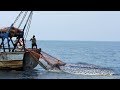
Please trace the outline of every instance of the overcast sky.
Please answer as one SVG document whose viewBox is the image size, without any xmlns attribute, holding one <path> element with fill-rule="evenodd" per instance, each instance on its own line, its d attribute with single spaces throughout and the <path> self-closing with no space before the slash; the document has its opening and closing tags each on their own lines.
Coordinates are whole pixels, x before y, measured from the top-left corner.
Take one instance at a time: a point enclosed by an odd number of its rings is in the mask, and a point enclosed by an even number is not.
<svg viewBox="0 0 120 90">
<path fill-rule="evenodd" d="M 33 36 L 31 35 L 36 35 L 36 38 L 40 40 L 70 40 L 89 41 L 120 41 L 120 11 L 34 11 L 33 13 L 33 17 L 30 30 L 28 34 L 27 40 L 28 39 L 29 39 Z M 6 27 L 11 25 L 20 11 L 0 11 L 0 28 Z"/>
</svg>

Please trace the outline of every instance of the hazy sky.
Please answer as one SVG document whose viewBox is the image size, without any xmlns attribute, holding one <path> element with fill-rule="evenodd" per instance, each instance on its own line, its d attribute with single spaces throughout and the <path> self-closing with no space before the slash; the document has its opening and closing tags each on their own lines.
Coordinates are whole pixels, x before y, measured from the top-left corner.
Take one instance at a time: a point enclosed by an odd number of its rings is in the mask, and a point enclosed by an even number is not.
<svg viewBox="0 0 120 90">
<path fill-rule="evenodd" d="M 71 40 L 90 41 L 120 41 L 120 11 L 34 11 L 33 13 L 33 17 L 31 27 L 27 39 L 31 39 L 29 38 L 32 37 L 33 34 L 37 36 L 35 37 L 40 40 Z M 19 13 L 19 11 L 0 11 L 0 28 L 4 27 L 9 26 L 12 24 L 16 17 Z"/>
</svg>

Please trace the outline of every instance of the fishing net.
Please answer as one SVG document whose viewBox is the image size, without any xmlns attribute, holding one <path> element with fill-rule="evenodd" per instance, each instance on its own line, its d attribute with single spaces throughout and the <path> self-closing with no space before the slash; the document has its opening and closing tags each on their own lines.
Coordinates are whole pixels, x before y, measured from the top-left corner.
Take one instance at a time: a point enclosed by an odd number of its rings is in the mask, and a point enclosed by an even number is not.
<svg viewBox="0 0 120 90">
<path fill-rule="evenodd" d="M 29 51 L 34 58 L 39 59 L 37 61 L 40 66 L 47 70 L 60 69 L 60 66 L 65 66 L 63 65 L 67 64 L 58 59 L 50 55 L 45 52 L 41 51 L 42 52 L 38 53 L 34 51 L 29 50 Z"/>
<path fill-rule="evenodd" d="M 50 55 L 45 52 L 41 51 L 42 58 L 41 56 L 40 60 L 45 66 L 46 64 L 46 67 L 50 70 L 60 70 L 60 66 L 64 66 L 66 63 L 61 61 L 61 60 L 58 59 Z"/>
<path fill-rule="evenodd" d="M 41 51 L 42 56 L 43 54 L 43 60 L 44 58 L 47 62 L 48 60 L 48 63 L 53 65 L 57 64 L 57 63 L 61 66 L 65 65 L 65 63 L 58 59 L 50 55 L 45 52 Z"/>
</svg>

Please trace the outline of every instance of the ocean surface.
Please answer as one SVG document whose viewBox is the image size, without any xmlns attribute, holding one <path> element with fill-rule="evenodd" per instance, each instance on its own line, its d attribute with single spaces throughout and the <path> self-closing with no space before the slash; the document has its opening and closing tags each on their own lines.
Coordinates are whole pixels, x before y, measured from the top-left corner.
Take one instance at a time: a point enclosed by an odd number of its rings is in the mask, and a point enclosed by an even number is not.
<svg viewBox="0 0 120 90">
<path fill-rule="evenodd" d="M 42 51 L 46 52 L 51 55 L 61 60 L 66 63 L 67 63 L 65 67 L 62 67 L 63 71 L 58 72 L 56 71 L 48 71 L 44 70 L 41 66 L 38 65 L 34 70 L 28 71 L 0 71 L 0 79 L 120 79 L 120 42 L 114 42 L 96 41 L 37 41 L 38 48 L 42 48 Z M 26 46 L 29 47 L 31 47 L 31 42 L 29 41 L 28 40 Z"/>
</svg>

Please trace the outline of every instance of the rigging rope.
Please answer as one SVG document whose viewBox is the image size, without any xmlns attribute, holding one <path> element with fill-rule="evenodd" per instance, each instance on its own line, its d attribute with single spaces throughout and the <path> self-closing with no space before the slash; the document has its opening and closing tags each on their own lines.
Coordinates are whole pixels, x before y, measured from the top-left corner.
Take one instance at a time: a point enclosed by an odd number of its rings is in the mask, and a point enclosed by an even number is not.
<svg viewBox="0 0 120 90">
<path fill-rule="evenodd" d="M 9 33 L 11 29 L 17 21 L 23 12 L 24 11 L 21 11 L 18 16 L 17 16 L 15 20 L 8 29 L 8 33 Z"/>
<path fill-rule="evenodd" d="M 33 11 L 31 11 L 29 15 L 27 20 L 23 29 L 23 33 L 28 23 L 30 17 Z"/>
<path fill-rule="evenodd" d="M 26 42 L 26 38 L 27 38 L 30 27 L 32 19 L 33 11 L 29 19 L 28 25 L 26 31 L 24 35 L 25 40 Z"/>
<path fill-rule="evenodd" d="M 23 12 L 22 10 L 16 18 L 13 24 L 14 25 L 17 21 Z"/>
<path fill-rule="evenodd" d="M 24 20 L 26 16 L 28 11 L 26 11 L 25 14 L 24 14 L 22 19 L 18 27 L 19 29 Z"/>
</svg>

